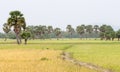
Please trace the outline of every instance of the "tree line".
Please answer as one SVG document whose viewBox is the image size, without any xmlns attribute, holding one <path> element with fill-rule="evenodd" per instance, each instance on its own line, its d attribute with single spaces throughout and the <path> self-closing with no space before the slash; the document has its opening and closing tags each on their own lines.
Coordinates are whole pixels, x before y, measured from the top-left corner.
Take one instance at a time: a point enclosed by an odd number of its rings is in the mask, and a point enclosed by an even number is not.
<svg viewBox="0 0 120 72">
<path fill-rule="evenodd" d="M 22 13 L 19 11 L 12 11 L 9 13 L 10 17 L 9 16 L 7 20 L 3 25 L 3 32 L 4 30 L 5 34 L 0 33 L 0 37 L 2 38 L 3 36 L 7 38 L 7 36 L 11 38 L 16 38 L 18 44 L 21 44 L 21 40 L 22 38 L 25 39 L 25 44 L 29 38 L 32 39 L 46 39 L 57 38 L 57 40 L 60 38 L 78 38 L 82 39 L 93 38 L 100 38 L 102 40 L 113 40 L 117 37 L 119 41 L 120 35 L 120 30 L 116 31 L 115 32 L 113 28 L 112 27 L 112 26 L 104 24 L 102 26 L 96 25 L 87 25 L 83 24 L 79 25 L 75 28 L 73 28 L 70 24 L 66 26 L 66 30 L 64 31 L 61 30 L 61 28 L 53 28 L 53 26 L 38 25 L 36 26 L 26 26 L 26 22 L 24 17 Z M 14 28 L 13 29 L 13 30 L 10 29 Z"/>
<path fill-rule="evenodd" d="M 89 38 L 100 38 L 102 40 L 115 40 L 113 39 L 117 37 L 117 39 L 120 35 L 120 30 L 116 31 L 115 32 L 113 28 L 112 27 L 112 26 L 104 24 L 102 26 L 96 25 L 88 25 L 82 24 L 78 26 L 75 28 L 71 27 L 73 26 L 69 24 L 69 25 L 66 26 L 66 30 L 64 31 L 63 31 L 59 28 L 54 28 L 51 26 L 46 26 L 42 25 L 36 26 L 28 26 L 27 28 L 27 32 L 28 30 L 31 34 L 31 38 L 33 39 L 37 38 L 42 39 L 50 38 L 48 39 L 54 38 L 58 38 L 56 39 L 63 38 L 71 38 L 69 39 L 74 38 L 86 39 Z"/>
<path fill-rule="evenodd" d="M 116 31 L 114 31 L 114 29 L 109 25 L 103 24 L 102 26 L 96 25 L 88 25 L 82 24 L 78 26 L 75 28 L 71 27 L 73 26 L 69 24 L 69 25 L 66 26 L 66 30 L 64 31 L 61 30 L 61 28 L 54 28 L 51 26 L 40 25 L 36 26 L 30 25 L 32 26 L 27 26 L 26 29 L 29 33 L 30 31 L 31 36 L 30 39 L 46 39 L 57 38 L 57 40 L 60 38 L 71 38 L 69 39 L 74 38 L 86 39 L 89 38 L 96 38 L 94 39 L 99 38 L 102 40 L 114 40 L 114 38 L 118 38 L 118 37 L 120 34 L 120 30 Z M 14 32 L 11 32 L 7 33 L 7 35 L 10 39 L 11 38 L 15 39 L 15 34 Z M 0 36 L 1 38 L 1 35 L 4 36 L 4 34 L 0 34 Z"/>
</svg>

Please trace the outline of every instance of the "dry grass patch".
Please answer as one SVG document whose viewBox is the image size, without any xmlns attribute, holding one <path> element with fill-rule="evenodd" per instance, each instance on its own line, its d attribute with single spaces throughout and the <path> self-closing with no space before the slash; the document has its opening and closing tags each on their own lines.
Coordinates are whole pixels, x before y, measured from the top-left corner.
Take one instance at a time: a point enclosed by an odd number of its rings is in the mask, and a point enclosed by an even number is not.
<svg viewBox="0 0 120 72">
<path fill-rule="evenodd" d="M 61 51 L 50 50 L 46 50 L 30 49 L 2 49 L 4 50 L 0 50 L 0 72 L 95 72 L 95 71 L 87 69 L 86 68 L 75 65 L 61 59 L 60 56 Z"/>
</svg>

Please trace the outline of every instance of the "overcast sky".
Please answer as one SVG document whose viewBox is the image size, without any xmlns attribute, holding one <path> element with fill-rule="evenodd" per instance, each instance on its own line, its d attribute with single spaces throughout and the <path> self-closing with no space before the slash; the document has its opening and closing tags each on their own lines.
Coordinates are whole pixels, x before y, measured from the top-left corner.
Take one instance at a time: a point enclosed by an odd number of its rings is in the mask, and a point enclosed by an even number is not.
<svg viewBox="0 0 120 72">
<path fill-rule="evenodd" d="M 63 29 L 65 29 L 67 25 L 67 24 L 71 24 L 74 28 L 79 25 L 82 24 L 97 24 L 99 25 L 106 24 L 110 25 L 116 30 L 120 28 L 120 0 L 0 0 L 0 33 L 2 30 L 2 25 L 6 22 L 8 17 L 9 17 L 9 12 L 15 10 L 19 10 L 24 14 L 26 21 L 27 25 L 52 25 L 54 27 L 59 27 Z"/>
</svg>

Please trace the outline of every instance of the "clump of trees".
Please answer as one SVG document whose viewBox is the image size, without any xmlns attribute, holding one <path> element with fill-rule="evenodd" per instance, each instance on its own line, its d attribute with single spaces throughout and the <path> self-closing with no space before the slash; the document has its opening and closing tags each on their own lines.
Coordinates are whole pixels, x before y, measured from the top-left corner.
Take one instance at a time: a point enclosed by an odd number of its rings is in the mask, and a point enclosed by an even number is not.
<svg viewBox="0 0 120 72">
<path fill-rule="evenodd" d="M 13 27 L 13 30 L 16 36 L 17 42 L 19 44 L 21 44 L 21 34 L 22 28 L 25 32 L 26 26 L 25 18 L 24 18 L 22 13 L 19 11 L 12 11 L 8 14 L 11 16 L 7 19 L 7 22 L 3 24 L 3 30 L 5 33 L 9 33 L 10 32 L 12 27 Z"/>
<path fill-rule="evenodd" d="M 100 30 L 100 34 L 101 40 L 105 39 L 106 40 L 114 40 L 114 39 L 116 36 L 116 34 L 112 27 L 109 25 L 102 25 L 99 30 Z"/>
<path fill-rule="evenodd" d="M 25 41 L 25 43 L 26 45 L 28 40 L 31 36 L 30 32 L 26 31 L 24 31 L 21 35 L 21 36 Z"/>
</svg>

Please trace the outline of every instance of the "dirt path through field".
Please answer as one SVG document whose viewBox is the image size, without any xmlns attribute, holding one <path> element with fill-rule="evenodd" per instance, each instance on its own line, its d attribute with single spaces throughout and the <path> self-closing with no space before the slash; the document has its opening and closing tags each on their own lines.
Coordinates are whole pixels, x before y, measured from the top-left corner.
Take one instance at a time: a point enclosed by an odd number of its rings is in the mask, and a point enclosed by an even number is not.
<svg viewBox="0 0 120 72">
<path fill-rule="evenodd" d="M 71 57 L 70 53 L 64 52 L 62 54 L 62 58 L 65 60 L 67 60 L 77 65 L 83 66 L 87 68 L 95 70 L 101 72 L 114 72 L 112 71 L 107 69 L 101 68 L 103 67 L 97 66 L 92 64 L 79 61 L 76 60 Z"/>
</svg>

